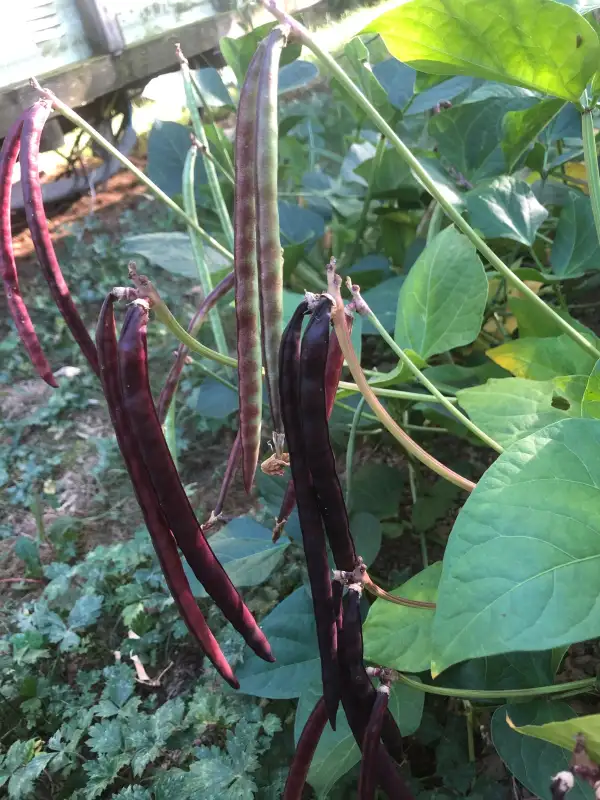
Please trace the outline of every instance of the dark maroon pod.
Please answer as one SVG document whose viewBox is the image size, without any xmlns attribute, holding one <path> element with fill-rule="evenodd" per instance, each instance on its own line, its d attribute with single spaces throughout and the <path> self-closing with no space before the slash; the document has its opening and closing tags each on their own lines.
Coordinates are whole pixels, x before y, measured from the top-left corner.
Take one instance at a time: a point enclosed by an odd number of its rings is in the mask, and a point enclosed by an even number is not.
<svg viewBox="0 0 600 800">
<path fill-rule="evenodd" d="M 303 317 L 308 312 L 308 305 L 305 300 L 298 307 L 283 334 L 280 350 L 279 373 L 279 387 L 284 427 L 290 458 L 290 465 L 294 484 L 301 530 L 313 602 L 321 664 L 324 699 L 331 725 L 335 730 L 337 709 L 339 702 L 339 682 L 337 658 L 337 633 L 332 601 L 332 589 L 325 534 L 307 464 L 304 441 L 299 416 L 298 392 L 300 349 L 300 341 Z"/>
<path fill-rule="evenodd" d="M 359 800 L 375 800 L 377 764 L 377 756 L 380 744 L 382 725 L 386 715 L 389 699 L 389 686 L 383 684 L 378 688 L 369 720 L 363 739 L 361 767 L 359 779 L 358 796 Z"/>
<path fill-rule="evenodd" d="M 329 348 L 329 335 L 331 315 L 331 300 L 325 296 L 319 301 L 314 309 L 302 341 L 300 389 L 300 413 L 307 460 L 315 491 L 318 505 L 323 520 L 335 563 L 338 569 L 351 572 L 358 564 L 342 490 L 337 474 L 335 460 L 329 436 L 327 399 L 325 377 Z"/>
<path fill-rule="evenodd" d="M 305 725 L 298 743 L 295 754 L 290 767 L 283 794 L 283 800 L 301 800 L 307 777 L 313 757 L 328 719 L 328 714 L 325 701 L 322 696 L 316 704 Z"/>
<path fill-rule="evenodd" d="M 204 652 L 225 680 L 234 688 L 239 688 L 239 683 L 208 626 L 194 598 L 173 537 L 161 508 L 124 407 L 119 377 L 116 333 L 114 315 L 114 296 L 110 293 L 104 302 L 97 325 L 96 338 L 101 380 L 116 438 L 157 556 L 170 592 L 187 627 Z"/>
<path fill-rule="evenodd" d="M 195 515 L 182 485 L 163 433 L 152 398 L 148 374 L 146 337 L 148 310 L 146 301 L 136 301 L 129 306 L 118 343 L 119 376 L 125 410 L 166 520 L 191 569 L 228 620 L 257 654 L 268 661 L 274 661 L 267 639 L 213 552 Z"/>
<path fill-rule="evenodd" d="M 11 209 L 12 179 L 14 169 L 19 153 L 24 118 L 23 116 L 12 125 L 5 138 L 0 153 L 0 271 L 9 312 L 12 318 L 19 336 L 38 375 L 49 385 L 54 388 L 58 386 L 49 363 L 44 353 L 20 291 L 17 269 L 12 240 Z"/>
<path fill-rule="evenodd" d="M 44 209 L 38 162 L 41 136 L 44 125 L 51 111 L 49 100 L 41 99 L 32 106 L 25 114 L 21 140 L 22 144 L 21 159 L 21 180 L 26 217 L 37 258 L 54 300 L 69 329 L 94 372 L 99 376 L 99 369 L 96 348 L 79 314 L 62 273 L 53 245 Z"/>
</svg>

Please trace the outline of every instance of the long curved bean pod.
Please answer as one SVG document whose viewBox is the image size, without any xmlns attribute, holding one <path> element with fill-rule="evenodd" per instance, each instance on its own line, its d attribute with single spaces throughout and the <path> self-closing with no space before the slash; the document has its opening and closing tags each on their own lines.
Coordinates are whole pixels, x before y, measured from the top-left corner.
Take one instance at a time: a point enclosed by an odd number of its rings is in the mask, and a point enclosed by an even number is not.
<svg viewBox="0 0 600 800">
<path fill-rule="evenodd" d="M 257 231 L 258 235 L 258 274 L 260 293 L 261 329 L 263 354 L 273 427 L 273 438 L 276 454 L 280 458 L 283 448 L 282 420 L 278 389 L 278 355 L 282 332 L 283 306 L 283 253 L 280 240 L 278 205 L 278 80 L 280 57 L 288 35 L 288 27 L 278 26 L 270 32 L 265 42 L 265 51 L 259 76 L 256 115 L 256 154 L 255 163 Z"/>
<path fill-rule="evenodd" d="M 326 362 L 324 380 L 327 420 L 331 417 L 342 372 L 344 361 L 344 357 L 335 329 L 330 329 L 329 342 Z M 353 326 L 353 318 L 350 313 L 346 313 L 344 319 L 348 333 L 351 334 Z"/>
<path fill-rule="evenodd" d="M 358 790 L 359 800 L 374 800 L 376 787 L 376 765 L 381 735 L 382 724 L 388 707 L 390 689 L 388 685 L 382 684 L 378 689 L 369 720 L 363 739 L 362 756 Z"/>
<path fill-rule="evenodd" d="M 296 494 L 293 479 L 290 479 L 287 485 L 282 502 L 273 531 L 273 541 L 275 542 L 279 539 L 288 520 L 296 504 Z"/>
<path fill-rule="evenodd" d="M 197 215 L 195 189 L 195 170 L 198 146 L 194 138 L 185 160 L 182 178 L 182 193 L 184 210 L 191 219 L 197 222 Z M 211 275 L 206 262 L 204 247 L 201 237 L 193 226 L 188 226 L 188 235 L 190 239 L 190 243 L 200 282 L 205 295 L 209 294 L 213 288 Z M 209 321 L 211 325 L 217 351 L 225 355 L 228 353 L 227 341 L 219 314 L 215 308 L 209 314 Z"/>
<path fill-rule="evenodd" d="M 326 704 L 322 696 L 318 701 L 310 715 L 302 731 L 287 778 L 283 795 L 283 800 L 301 800 L 306 780 L 314 754 L 328 719 Z"/>
<path fill-rule="evenodd" d="M 114 315 L 114 297 L 112 293 L 107 296 L 101 311 L 96 332 L 96 339 L 102 385 L 118 444 L 123 457 L 139 504 L 170 592 L 189 630 L 224 679 L 234 688 L 239 688 L 239 684 L 195 601 L 180 559 L 175 541 L 164 516 L 127 416 L 124 409 L 118 370 L 117 342 Z"/>
<path fill-rule="evenodd" d="M 23 197 L 26 216 L 37 258 L 54 300 L 68 327 L 94 372 L 99 376 L 99 369 L 96 348 L 77 310 L 61 271 L 53 246 L 44 209 L 38 166 L 40 141 L 43 128 L 51 110 L 51 103 L 46 99 L 41 99 L 34 104 L 25 115 L 21 140 L 23 145 L 21 155 Z"/>
<path fill-rule="evenodd" d="M 49 363 L 43 351 L 27 309 L 20 292 L 17 270 L 12 241 L 11 208 L 12 176 L 19 153 L 21 133 L 23 126 L 23 116 L 12 125 L 5 138 L 0 153 L 0 271 L 9 310 L 19 336 L 39 376 L 49 385 L 55 388 L 58 386 Z"/>
<path fill-rule="evenodd" d="M 180 480 L 164 437 L 151 395 L 147 366 L 146 333 L 148 317 L 148 303 L 138 300 L 130 305 L 122 329 L 118 345 L 119 371 L 124 406 L 167 522 L 191 569 L 228 620 L 257 654 L 269 662 L 274 660 L 267 640 L 212 550 L 194 513 Z"/>
<path fill-rule="evenodd" d="M 239 99 L 235 137 L 234 245 L 235 301 L 237 328 L 238 378 L 240 415 L 240 428 L 242 440 L 242 468 L 246 492 L 251 491 L 260 450 L 262 415 L 261 345 L 259 327 L 260 308 L 257 261 L 256 224 L 256 178 L 254 166 L 256 135 L 256 113 L 258 81 L 265 48 L 260 44 L 249 66 Z"/>
<path fill-rule="evenodd" d="M 295 311 L 283 335 L 280 351 L 279 376 L 279 388 L 284 427 L 289 449 L 291 471 L 294 482 L 305 554 L 312 595 L 320 656 L 324 698 L 330 723 L 335 730 L 337 708 L 339 703 L 339 669 L 337 659 L 337 635 L 332 600 L 332 590 L 325 535 L 308 468 L 299 416 L 297 391 L 299 376 L 300 340 L 303 316 L 308 312 L 308 303 L 304 300 Z"/>
<path fill-rule="evenodd" d="M 189 63 L 182 51 L 180 45 L 176 43 L 176 54 L 179 59 L 187 105 L 189 110 L 194 134 L 203 150 L 203 161 L 214 205 L 218 215 L 223 233 L 229 247 L 233 247 L 233 230 L 229 213 L 223 195 L 214 164 L 210 157 L 210 151 L 209 144 L 200 115 L 191 78 Z"/>
<path fill-rule="evenodd" d="M 317 303 L 302 340 L 300 394 L 300 414 L 308 464 L 321 513 L 336 566 L 341 570 L 351 571 L 356 567 L 357 559 L 342 491 L 336 471 L 335 459 L 329 438 L 325 384 L 325 374 L 329 344 L 329 333 L 331 310 L 331 299 L 324 297 Z"/>
<path fill-rule="evenodd" d="M 358 745 L 362 748 L 365 735 L 375 700 L 376 691 L 367 674 L 363 664 L 362 626 L 360 614 L 360 590 L 351 585 L 346 596 L 342 627 L 339 634 L 339 655 L 341 684 L 341 698 L 348 721 Z M 390 799 L 397 800 L 415 800 L 399 774 L 390 755 L 390 737 L 381 731 L 386 746 L 379 745 L 376 764 L 377 770 L 377 780 Z M 392 716 L 388 713 L 384 721 L 384 725 Z"/>
<path fill-rule="evenodd" d="M 219 520 L 221 516 L 228 491 L 232 481 L 236 474 L 241 456 L 241 436 L 238 430 L 228 459 L 223 479 L 215 508 L 212 511 L 208 522 L 204 524 L 205 529 Z"/>
<path fill-rule="evenodd" d="M 336 395 L 343 367 L 344 359 L 335 330 L 331 329 L 330 333 L 324 382 L 325 386 L 325 396 L 327 419 L 331 416 L 335 402 Z M 273 541 L 278 540 L 294 508 L 296 500 L 293 480 L 289 480 L 273 532 Z M 348 332 L 352 332 L 353 317 L 347 313 L 345 319 Z"/>
<path fill-rule="evenodd" d="M 178 385 L 189 350 L 185 345 L 180 344 L 177 350 L 174 363 L 169 372 L 157 403 L 157 412 L 162 425 L 164 423 L 167 413 Z M 232 271 L 204 298 L 191 320 L 188 327 L 188 332 L 191 336 L 195 337 L 206 320 L 209 312 L 213 309 L 217 302 L 221 299 L 234 287 L 234 272 Z"/>
</svg>

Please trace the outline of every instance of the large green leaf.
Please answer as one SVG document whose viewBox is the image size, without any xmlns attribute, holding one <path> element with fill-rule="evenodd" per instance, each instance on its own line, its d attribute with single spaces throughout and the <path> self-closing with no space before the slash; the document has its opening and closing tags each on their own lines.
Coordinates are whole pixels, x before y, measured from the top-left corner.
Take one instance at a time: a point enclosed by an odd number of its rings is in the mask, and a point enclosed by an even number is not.
<svg viewBox="0 0 600 800">
<path fill-rule="evenodd" d="M 516 376 L 533 380 L 545 381 L 557 377 L 567 375 L 584 375 L 590 373 L 594 365 L 594 358 L 585 351 L 567 335 L 563 334 L 557 337 L 533 338 L 526 338 L 513 341 L 487 351 L 486 355 L 499 365 Z"/>
<path fill-rule="evenodd" d="M 561 212 L 551 253 L 551 264 L 553 272 L 562 279 L 578 277 L 588 271 L 600 269 L 600 247 L 594 223 L 590 200 L 587 196 L 570 194 Z"/>
<path fill-rule="evenodd" d="M 600 419 L 600 361 L 597 361 L 587 381 L 581 405 L 581 416 Z"/>
<path fill-rule="evenodd" d="M 246 694 L 273 699 L 284 699 L 302 696 L 308 687 L 319 680 L 321 672 L 316 636 L 312 598 L 305 587 L 300 587 L 275 607 L 261 622 L 261 627 L 269 641 L 277 661 L 273 663 L 265 662 L 246 647 L 244 663 L 237 670 L 241 691 Z"/>
<path fill-rule="evenodd" d="M 391 120 L 395 114 L 395 109 L 391 104 L 386 91 L 375 75 L 369 62 L 369 51 L 360 38 L 353 38 L 345 45 L 342 56 L 338 56 L 342 66 L 362 92 L 377 109 L 385 119 Z M 339 97 L 351 110 L 356 119 L 360 119 L 363 112 L 354 99 L 343 86 L 333 77 L 330 82 L 335 97 Z"/>
<path fill-rule="evenodd" d="M 434 614 L 434 610 L 397 605 L 383 599 L 377 599 L 371 607 L 364 628 L 365 660 L 403 671 L 421 672 L 429 669 L 431 661 L 431 630 Z M 435 602 L 442 566 L 441 562 L 430 566 L 413 577 L 401 586 L 393 590 L 391 594 L 415 600 Z"/>
<path fill-rule="evenodd" d="M 600 761 L 600 714 L 595 714 L 558 721 L 554 721 L 541 724 L 531 724 L 519 725 L 517 721 L 513 720 L 509 712 L 507 721 L 512 728 L 521 734 L 545 741 L 563 748 L 568 751 L 573 749 L 577 734 L 583 734 L 585 738 L 585 750 L 594 761 Z"/>
<path fill-rule="evenodd" d="M 508 111 L 526 109 L 536 101 L 530 97 L 506 98 L 502 97 L 482 100 L 452 107 L 432 117 L 428 125 L 428 131 L 435 140 L 438 153 L 462 175 L 474 183 L 484 179 L 501 175 L 507 171 L 507 161 L 501 146 L 503 119 Z"/>
<path fill-rule="evenodd" d="M 548 0 L 412 0 L 381 15 L 367 25 L 365 31 L 379 32 L 393 56 L 416 69 L 436 74 L 466 74 L 490 80 L 523 86 L 577 103 L 600 60 L 600 45 L 593 27 L 571 8 Z"/>
<path fill-rule="evenodd" d="M 541 800 L 552 800 L 550 789 L 550 777 L 561 771 L 569 768 L 571 753 L 557 746 L 538 740 L 519 735 L 506 722 L 507 713 L 516 724 L 541 724 L 555 720 L 568 719 L 574 715 L 573 711 L 565 702 L 550 702 L 543 700 L 537 700 L 529 703 L 502 706 L 495 711 L 491 725 L 491 735 L 494 746 L 510 772 L 528 789 Z M 570 800 L 591 800 L 594 796 L 592 789 L 579 781 L 568 796 Z"/>
<path fill-rule="evenodd" d="M 160 232 L 134 235 L 129 235 L 122 240 L 122 247 L 126 253 L 141 255 L 152 264 L 160 267 L 171 273 L 184 276 L 193 280 L 198 280 L 198 271 L 194 260 L 193 253 L 188 235 L 181 232 Z M 208 245 L 204 245 L 205 259 L 211 273 L 218 273 L 231 268 L 230 262 L 220 253 Z"/>
<path fill-rule="evenodd" d="M 448 227 L 436 236 L 415 262 L 402 286 L 399 297 L 396 320 L 395 339 L 403 348 L 410 348 L 426 360 L 431 356 L 472 342 L 479 332 L 487 299 L 488 283 L 483 267 L 475 248 L 467 238 L 453 227 Z"/>
<path fill-rule="evenodd" d="M 539 202 L 526 182 L 506 175 L 495 180 L 488 185 L 476 188 L 467 194 L 467 207 L 472 225 L 488 238 L 508 238 L 526 245 L 532 245 L 535 240 L 536 232 L 548 216 L 548 212 Z"/>
<path fill-rule="evenodd" d="M 335 733 L 327 723 L 314 755 L 308 777 L 308 781 L 319 797 L 325 797 L 336 782 L 360 760 L 360 752 L 347 722 L 345 714 L 340 708 L 337 716 Z M 412 735 L 418 728 L 422 717 L 425 694 L 408 686 L 397 683 L 392 686 L 390 694 L 389 707 L 404 736 Z M 321 686 L 318 682 L 302 694 L 299 700 L 294 725 L 294 737 L 297 744 L 306 722 L 321 694 Z"/>
<path fill-rule="evenodd" d="M 396 515 L 403 492 L 404 480 L 399 470 L 382 463 L 366 463 L 355 469 L 352 482 L 352 510 L 356 512 L 362 511 L 371 513 L 379 519 Z"/>
<path fill-rule="evenodd" d="M 600 445 L 600 422 L 587 419 L 570 419 L 557 422 L 511 445 L 486 472 L 461 510 L 451 534 L 445 556 L 433 629 L 434 657 L 431 670 L 435 673 L 468 658 L 513 651 L 549 649 L 600 636 L 600 462 L 597 456 Z"/>
<path fill-rule="evenodd" d="M 440 681 L 445 686 L 453 688 L 484 690 L 505 690 L 531 688 L 552 684 L 555 676 L 555 650 L 547 651 L 510 653 L 482 658 L 473 659 L 454 666 L 445 672 Z"/>
<path fill-rule="evenodd" d="M 256 520 L 248 516 L 242 516 L 234 519 L 210 538 L 210 545 L 235 586 L 240 587 L 256 586 L 264 582 L 279 564 L 290 541 L 282 537 L 277 543 L 272 543 L 272 531 L 259 524 Z M 189 570 L 186 563 L 186 571 L 195 596 L 206 597 L 206 591 Z"/>
<path fill-rule="evenodd" d="M 457 395 L 460 404 L 474 422 L 503 446 L 507 447 L 516 441 L 552 423 L 568 418 L 581 416 L 581 404 L 587 381 L 587 376 L 574 376 L 566 378 L 562 377 L 549 381 L 535 381 L 519 378 L 493 379 L 484 384 L 459 391 Z"/>
<path fill-rule="evenodd" d="M 560 111 L 565 105 L 563 101 L 555 99 L 549 99 L 540 101 L 528 109 L 511 111 L 506 114 L 503 121 L 503 137 L 501 145 L 506 160 L 507 170 L 511 172 L 524 154 L 536 140 L 538 136 Z"/>
<path fill-rule="evenodd" d="M 383 281 L 373 288 L 364 293 L 363 297 L 373 312 L 388 331 L 392 332 L 394 328 L 400 290 L 405 280 L 404 276 L 396 276 Z M 369 320 L 365 319 L 362 328 L 362 333 L 367 334 L 375 334 L 376 330 Z"/>
<path fill-rule="evenodd" d="M 156 120 L 153 125 L 148 138 L 148 152 L 147 171 L 148 177 L 162 189 L 170 197 L 182 194 L 182 179 L 184 164 L 190 145 L 190 128 L 177 122 Z M 197 159 L 195 170 L 195 191 L 197 200 L 201 197 L 201 187 L 208 181 L 202 159 Z"/>
</svg>

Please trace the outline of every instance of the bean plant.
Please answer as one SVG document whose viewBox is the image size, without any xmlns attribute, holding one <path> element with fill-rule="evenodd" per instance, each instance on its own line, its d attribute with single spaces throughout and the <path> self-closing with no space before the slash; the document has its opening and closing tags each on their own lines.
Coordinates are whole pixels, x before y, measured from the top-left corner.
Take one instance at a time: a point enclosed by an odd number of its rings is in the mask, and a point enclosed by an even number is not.
<svg viewBox="0 0 600 800">
<path fill-rule="evenodd" d="M 211 797 L 350 797 L 360 798 L 505 797 L 510 789 L 488 780 L 476 757 L 494 750 L 514 778 L 540 798 L 593 797 L 600 783 L 598 714 L 578 714 L 566 700 L 578 696 L 578 709 L 594 707 L 597 677 L 568 675 L 573 645 L 592 649 L 600 633 L 598 568 L 600 339 L 580 318 L 593 322 L 600 263 L 600 179 L 595 126 L 600 88 L 600 32 L 593 0 L 409 0 L 377 15 L 336 56 L 271 0 L 263 0 L 276 21 L 221 47 L 239 83 L 234 92 L 211 70 L 211 99 L 207 99 L 206 71 L 195 72 L 177 48 L 193 128 L 156 126 L 150 137 L 148 173 L 141 172 L 56 96 L 36 83 L 41 98 L 11 128 L 0 155 L 0 264 L 12 321 L 39 376 L 54 388 L 57 382 L 20 293 L 12 242 L 10 208 L 12 174 L 20 151 L 28 223 L 38 260 L 60 313 L 101 385 L 119 449 L 172 602 L 196 647 L 232 690 L 267 701 L 297 700 L 294 725 L 295 750 L 270 788 L 232 778 L 211 786 Z M 52 109 L 74 122 L 132 171 L 184 226 L 186 231 L 129 237 L 123 248 L 138 259 L 104 300 L 93 341 L 73 301 L 56 257 L 41 198 L 38 163 L 41 131 Z M 176 401 L 185 364 L 191 356 L 212 377 L 199 388 L 224 387 L 238 399 L 238 425 L 217 505 L 203 523 L 190 502 L 179 473 Z M 272 536 L 263 552 L 293 542 L 301 569 L 263 619 L 239 588 L 276 580 L 272 569 L 252 583 L 222 559 L 227 493 L 240 464 L 245 491 L 265 493 Z M 416 767 L 412 754 L 442 707 L 453 709 L 467 743 L 463 773 L 439 755 L 435 775 Z M 39 749 L 19 740 L 5 753 L 1 777 L 13 797 L 27 796 L 44 770 L 61 773 L 54 736 Z M 183 270 L 170 253 L 184 241 L 184 257 L 200 281 L 204 298 L 186 331 L 161 296 L 159 269 Z M 402 469 L 376 470 L 361 495 L 354 455 L 359 436 L 378 437 L 396 452 Z M 163 326 L 180 346 L 155 403 L 147 340 L 148 326 Z M 386 569 L 393 537 L 416 533 L 422 568 Z M 81 775 L 74 796 L 104 796 L 125 773 L 118 745 L 111 766 L 90 794 Z M 233 148 L 211 116 L 218 104 L 238 106 Z M 171 797 L 154 774 L 114 797 Z M 233 661 L 208 596 L 247 647 Z M 234 290 L 237 359 L 224 322 L 223 301 Z M 179 136 L 180 170 L 168 172 L 157 153 L 171 147 Z M 412 520 L 397 519 L 404 469 L 412 504 Z M 436 531 L 436 523 L 454 507 L 460 508 L 448 537 Z M 300 98 L 285 102 L 286 81 L 303 88 Z M 260 717 L 267 741 L 262 756 L 276 732 L 269 719 Z M 29 769 L 25 793 L 13 778 Z M 182 787 L 197 767 L 181 771 Z M 141 776 L 156 755 L 133 770 Z M 141 274 L 140 255 L 153 275 Z M 78 637 L 69 613 L 67 631 Z"/>
</svg>

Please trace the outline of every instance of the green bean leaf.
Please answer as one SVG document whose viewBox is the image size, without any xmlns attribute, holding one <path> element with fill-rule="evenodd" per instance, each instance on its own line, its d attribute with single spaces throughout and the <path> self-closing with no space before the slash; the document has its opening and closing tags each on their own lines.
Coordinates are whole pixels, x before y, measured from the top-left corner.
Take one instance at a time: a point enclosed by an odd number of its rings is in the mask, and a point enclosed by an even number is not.
<svg viewBox="0 0 600 800">
<path fill-rule="evenodd" d="M 242 693 L 272 699 L 285 699 L 303 696 L 309 687 L 320 680 L 321 671 L 317 643 L 312 599 L 306 587 L 300 587 L 275 607 L 261 622 L 261 627 L 269 641 L 277 661 L 268 664 L 246 647 L 244 651 L 244 663 L 236 670 Z"/>
<path fill-rule="evenodd" d="M 477 337 L 482 323 L 488 292 L 488 282 L 480 259 L 474 247 L 467 238 L 452 226 L 442 231 L 431 241 L 412 267 L 400 291 L 396 318 L 395 339 L 401 347 L 412 349 L 426 360 L 431 356 L 472 342 Z"/>
<path fill-rule="evenodd" d="M 513 341 L 486 351 L 487 356 L 497 364 L 518 377 L 539 381 L 551 380 L 556 377 L 568 375 L 585 375 L 590 373 L 595 363 L 594 357 L 585 351 L 567 335 L 553 337 L 536 338 L 530 337 Z M 598 341 L 592 334 L 588 339 L 594 344 Z"/>
<path fill-rule="evenodd" d="M 548 216 L 548 212 L 539 202 L 527 182 L 503 175 L 490 183 L 470 191 L 467 196 L 467 207 L 472 225 L 487 238 L 507 238 L 529 246 L 533 245 L 538 229 Z"/>
<path fill-rule="evenodd" d="M 563 419 L 582 416 L 581 407 L 588 380 L 587 376 L 558 377 L 548 381 L 538 381 L 519 378 L 491 379 L 484 385 L 467 388 L 456 393 L 461 406 L 474 422 L 503 446 L 508 447 L 514 442 L 548 425 Z"/>
<path fill-rule="evenodd" d="M 429 669 L 432 654 L 431 631 L 434 615 L 434 610 L 397 605 L 380 598 L 373 603 L 364 626 L 365 659 L 377 664 L 409 672 L 421 672 Z M 394 595 L 422 601 L 435 602 L 443 564 L 439 562 L 428 567 L 391 592 Z"/>
<path fill-rule="evenodd" d="M 551 261 L 552 271 L 562 279 L 579 277 L 589 271 L 595 271 L 600 269 L 600 246 L 595 229 L 590 199 L 582 194 L 570 193 L 561 212 L 551 253 Z"/>
<path fill-rule="evenodd" d="M 504 705 L 495 711 L 492 719 L 491 734 L 495 748 L 509 770 L 529 791 L 542 800 L 551 800 L 549 776 L 555 775 L 558 771 L 569 769 L 571 752 L 555 745 L 521 735 L 508 725 L 506 720 L 507 716 L 519 725 L 544 723 L 568 719 L 574 716 L 573 710 L 565 702 L 548 702 L 544 700 L 537 700 L 532 702 L 515 705 Z M 578 780 L 575 786 L 568 796 L 570 800 L 591 800 L 594 796 L 593 790 Z"/>
<path fill-rule="evenodd" d="M 600 361 L 597 361 L 587 381 L 581 405 L 581 416 L 600 419 Z"/>
<path fill-rule="evenodd" d="M 465 0 L 411 0 L 384 13 L 368 24 L 363 31 L 380 33 L 393 57 L 419 70 L 435 74 L 462 74 L 525 87 L 577 103 L 600 60 L 600 45 L 593 27 L 573 9 L 550 0 L 480 0 L 476 3 Z"/>
<path fill-rule="evenodd" d="M 510 446 L 485 473 L 459 513 L 446 549 L 433 628 L 432 672 L 436 674 L 465 659 L 511 651 L 551 649 L 600 636 L 600 619 L 595 612 L 600 594 L 600 464 L 597 457 L 600 440 L 600 422 L 589 419 L 568 419 L 552 424 Z"/>
<path fill-rule="evenodd" d="M 600 713 L 540 724 L 530 724 L 520 725 L 511 718 L 510 713 L 507 713 L 507 722 L 511 728 L 521 734 L 545 741 L 563 748 L 568 751 L 573 749 L 577 735 L 583 734 L 585 741 L 585 748 L 588 755 L 595 761 L 600 761 Z"/>
<path fill-rule="evenodd" d="M 209 538 L 211 547 L 233 583 L 237 587 L 257 586 L 267 580 L 280 563 L 286 550 L 290 543 L 287 538 L 282 538 L 276 543 L 272 543 L 272 530 L 261 525 L 253 517 L 243 516 L 234 519 Z M 195 597 L 206 597 L 207 593 L 185 563 L 185 569 Z"/>
</svg>

